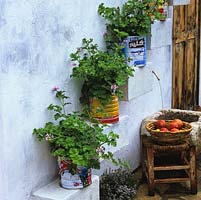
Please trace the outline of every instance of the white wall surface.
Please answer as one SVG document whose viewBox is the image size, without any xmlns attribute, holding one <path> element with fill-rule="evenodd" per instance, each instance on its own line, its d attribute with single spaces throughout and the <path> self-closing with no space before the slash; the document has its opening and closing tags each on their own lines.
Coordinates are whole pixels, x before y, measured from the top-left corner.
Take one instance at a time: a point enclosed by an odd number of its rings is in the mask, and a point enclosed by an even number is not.
<svg viewBox="0 0 201 200">
<path fill-rule="evenodd" d="M 29 200 L 31 192 L 52 180 L 56 174 L 56 161 L 51 156 L 49 152 L 48 146 L 45 142 L 41 143 L 37 142 L 32 134 L 33 128 L 38 128 L 44 125 L 47 120 L 51 120 L 51 115 L 46 109 L 48 105 L 54 101 L 54 96 L 50 88 L 56 85 L 66 90 L 71 99 L 72 105 L 71 110 L 75 110 L 79 109 L 79 105 L 78 98 L 80 94 L 80 85 L 69 78 L 72 68 L 68 55 L 81 45 L 82 38 L 94 38 L 95 42 L 103 47 L 104 20 L 99 17 L 97 13 L 98 5 L 102 2 L 107 2 L 107 5 L 118 5 L 124 1 L 88 0 L 76 0 L 72 1 L 68 0 L 52 0 L 48 1 L 42 0 L 0 0 L 0 129 L 0 159 L 0 200 Z M 129 119 L 124 127 L 120 126 L 128 138 L 129 144 L 118 151 L 118 155 L 128 158 L 134 169 L 139 165 L 140 142 L 139 137 L 140 125 L 143 118 L 161 109 L 161 101 L 158 81 L 153 77 L 153 89 L 149 92 L 135 98 L 128 102 L 125 101 L 120 103 L 120 112 L 121 116 L 125 116 Z M 149 50 L 147 60 L 152 63 L 153 69 L 157 72 L 160 77 L 163 90 L 164 108 L 170 108 L 171 86 L 171 49 L 169 45 L 164 47 Z M 139 84 L 135 87 L 141 87 Z M 154 76 L 151 72 L 150 76 Z"/>
</svg>

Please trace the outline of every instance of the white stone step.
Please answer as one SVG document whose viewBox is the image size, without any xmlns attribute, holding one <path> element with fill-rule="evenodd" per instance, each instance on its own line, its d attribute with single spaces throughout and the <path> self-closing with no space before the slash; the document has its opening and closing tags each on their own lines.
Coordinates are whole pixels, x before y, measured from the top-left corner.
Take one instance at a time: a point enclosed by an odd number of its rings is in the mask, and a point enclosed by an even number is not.
<svg viewBox="0 0 201 200">
<path fill-rule="evenodd" d="M 59 184 L 60 184 L 60 180 L 58 179 L 51 183 L 47 185 L 33 193 L 32 198 L 32 200 L 98 200 L 100 199 L 99 190 L 99 177 L 95 175 L 92 175 L 92 185 L 89 186 L 83 189 L 77 189 L 71 190 L 62 188 Z"/>
<path fill-rule="evenodd" d="M 104 128 L 104 132 L 106 133 L 110 133 L 108 132 L 112 131 L 118 134 L 119 135 L 119 139 L 117 139 L 117 145 L 116 147 L 110 146 L 105 145 L 106 151 L 112 151 L 110 152 L 114 153 L 118 151 L 122 148 L 128 145 L 129 144 L 129 140 L 128 136 L 127 129 L 129 118 L 129 116 L 125 115 L 119 117 L 119 122 L 117 123 L 111 124 L 107 124 L 108 126 Z"/>
</svg>

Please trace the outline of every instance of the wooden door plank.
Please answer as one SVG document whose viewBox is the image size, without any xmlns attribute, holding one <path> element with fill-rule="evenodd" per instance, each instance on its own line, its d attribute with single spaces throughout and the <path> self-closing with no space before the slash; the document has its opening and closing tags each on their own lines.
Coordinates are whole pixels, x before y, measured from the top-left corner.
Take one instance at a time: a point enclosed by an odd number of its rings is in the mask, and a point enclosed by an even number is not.
<svg viewBox="0 0 201 200">
<path fill-rule="evenodd" d="M 175 68 L 174 66 L 173 71 L 173 80 L 172 85 L 173 91 L 172 89 L 173 95 L 172 93 L 173 98 L 172 99 L 172 103 L 174 108 L 178 108 L 183 106 L 183 102 L 185 101 L 185 94 L 183 94 L 183 84 L 184 86 L 183 80 L 183 76 L 185 76 L 185 71 L 183 71 L 183 65 L 185 56 L 184 55 L 184 43 L 178 43 L 180 44 L 176 44 L 173 49 L 173 56 Z"/>
<path fill-rule="evenodd" d="M 186 50 L 185 48 L 186 54 L 186 74 L 185 86 L 186 94 L 186 104 L 184 108 L 185 109 L 193 109 L 193 105 L 195 105 L 195 93 L 196 85 L 195 87 L 196 82 L 196 78 L 197 74 L 195 68 L 195 57 L 196 51 L 194 50 L 195 48 L 195 40 L 194 39 L 186 41 Z"/>
<path fill-rule="evenodd" d="M 184 21 L 185 13 L 185 7 L 183 6 L 175 6 L 173 11 L 174 15 L 173 22 L 173 39 L 175 40 L 179 38 L 183 38 L 183 35 L 185 31 L 185 19 Z"/>
<path fill-rule="evenodd" d="M 198 5 L 199 0 L 191 0 L 191 4 L 187 7 L 187 32 L 188 36 L 186 40 L 187 45 L 187 49 L 186 47 L 188 62 L 187 60 L 187 75 L 188 79 L 191 83 L 187 86 L 187 106 L 188 104 L 190 109 L 194 109 L 194 106 L 198 104 L 198 95 L 199 97 L 198 90 L 198 84 L 199 86 L 198 79 L 198 66 L 199 60 L 198 56 L 199 52 L 198 41 L 198 33 L 197 35 L 199 28 L 198 24 L 199 16 L 198 14 L 199 10 L 199 3 Z M 190 86 L 189 85 L 191 85 L 191 91 L 193 92 L 188 91 L 190 90 Z M 189 72 L 192 71 L 191 73 Z"/>
<path fill-rule="evenodd" d="M 196 88 L 195 96 L 196 102 L 195 106 L 196 105 L 200 104 L 199 103 L 199 90 L 200 86 L 199 84 L 200 64 L 200 32 L 201 28 L 200 24 L 201 10 L 200 4 L 201 2 L 200 0 L 196 0 L 195 3 L 196 3 L 196 7 L 195 9 L 196 15 L 195 19 L 196 23 L 196 30 L 195 34 L 196 38 L 195 45 L 196 45 L 195 47 L 196 51 L 195 58 L 195 65 L 196 71 L 197 73 L 195 82 Z"/>
<path fill-rule="evenodd" d="M 173 20 L 173 57 L 172 80 L 172 108 L 189 109 L 193 109 L 194 106 L 198 104 L 199 90 L 199 58 L 200 40 L 199 36 L 200 26 L 200 0 L 191 0 L 190 5 L 186 6 L 175 6 L 173 10 L 174 17 Z"/>
</svg>

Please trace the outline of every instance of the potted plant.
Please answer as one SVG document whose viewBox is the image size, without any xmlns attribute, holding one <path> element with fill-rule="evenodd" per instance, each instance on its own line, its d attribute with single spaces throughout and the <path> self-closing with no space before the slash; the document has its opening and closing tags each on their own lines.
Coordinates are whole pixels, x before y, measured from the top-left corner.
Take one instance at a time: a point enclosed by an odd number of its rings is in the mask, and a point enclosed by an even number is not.
<svg viewBox="0 0 201 200">
<path fill-rule="evenodd" d="M 65 188 L 82 188 L 90 184 L 91 184 L 91 168 L 100 169 L 100 158 L 111 160 L 115 164 L 119 163 L 119 164 L 123 163 L 120 160 L 116 161 L 113 157 L 113 153 L 104 151 L 104 145 L 109 145 L 116 146 L 116 141 L 119 136 L 115 132 L 110 132 L 107 134 L 103 132 L 104 126 L 95 122 L 91 122 L 84 120 L 80 112 L 76 112 L 68 114 L 65 107 L 69 104 L 68 98 L 63 90 L 56 90 L 56 98 L 60 101 L 60 105 L 55 105 L 51 104 L 48 106 L 48 110 L 53 111 L 54 115 L 55 122 L 47 122 L 44 127 L 33 130 L 33 135 L 34 133 L 39 141 L 45 140 L 49 142 L 52 155 L 58 158 L 61 176 L 61 185 Z"/>
<path fill-rule="evenodd" d="M 165 21 L 168 15 L 168 5 L 167 0 L 159 0 L 158 10 L 161 14 L 161 15 L 158 19 L 161 21 Z"/>
<path fill-rule="evenodd" d="M 101 122 L 117 122 L 119 118 L 118 117 L 118 98 L 122 96 L 122 92 L 119 87 L 123 85 L 127 81 L 128 77 L 133 76 L 134 69 L 126 64 L 127 59 L 120 53 L 121 49 L 117 46 L 112 52 L 103 51 L 98 49 L 98 45 L 93 43 L 93 39 L 88 40 L 84 38 L 82 47 L 78 48 L 76 52 L 70 55 L 72 62 L 74 62 L 76 66 L 74 67 L 72 72 L 71 77 L 77 78 L 84 81 L 82 89 L 82 93 L 81 102 L 91 106 L 91 109 L 93 116 L 101 120 Z"/>
<path fill-rule="evenodd" d="M 100 15 L 106 19 L 106 28 L 107 32 L 104 35 L 108 50 L 109 49 L 113 48 L 114 44 L 119 44 L 123 45 L 123 50 L 126 56 L 133 59 L 127 64 L 138 66 L 144 66 L 146 63 L 146 35 L 150 30 L 151 23 L 153 23 L 154 19 L 157 19 L 161 17 L 161 14 L 158 9 L 161 0 L 129 0 L 120 7 L 106 7 L 103 3 L 99 5 L 98 12 Z"/>
</svg>

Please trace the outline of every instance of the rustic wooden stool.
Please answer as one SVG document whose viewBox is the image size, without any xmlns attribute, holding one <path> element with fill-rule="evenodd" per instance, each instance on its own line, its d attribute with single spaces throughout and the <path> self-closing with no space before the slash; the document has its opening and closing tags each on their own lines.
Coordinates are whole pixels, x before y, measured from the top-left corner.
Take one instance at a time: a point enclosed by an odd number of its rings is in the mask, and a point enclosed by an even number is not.
<svg viewBox="0 0 201 200">
<path fill-rule="evenodd" d="M 154 196 L 154 192 L 155 184 L 160 183 L 167 183 L 184 182 L 189 181 L 190 185 L 191 193 L 196 195 L 197 191 L 197 183 L 196 160 L 196 146 L 187 141 L 181 144 L 171 145 L 162 145 L 156 144 L 152 142 L 151 137 L 146 136 L 142 136 L 142 176 L 147 179 L 148 185 L 148 191 L 150 196 Z"/>
</svg>

